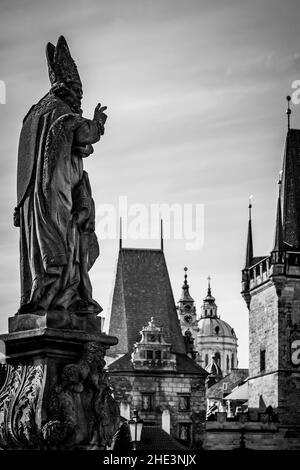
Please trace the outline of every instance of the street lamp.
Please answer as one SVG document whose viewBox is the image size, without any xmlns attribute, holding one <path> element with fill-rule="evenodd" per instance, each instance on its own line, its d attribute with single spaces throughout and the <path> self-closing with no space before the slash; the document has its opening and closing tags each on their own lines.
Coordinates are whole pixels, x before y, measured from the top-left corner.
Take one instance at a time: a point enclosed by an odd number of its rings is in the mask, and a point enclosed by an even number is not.
<svg viewBox="0 0 300 470">
<path fill-rule="evenodd" d="M 144 421 L 139 417 L 138 412 L 136 409 L 133 412 L 133 416 L 131 420 L 128 422 L 130 430 L 131 437 L 133 444 L 133 449 L 136 450 L 136 443 L 141 441 L 141 435 Z"/>
</svg>

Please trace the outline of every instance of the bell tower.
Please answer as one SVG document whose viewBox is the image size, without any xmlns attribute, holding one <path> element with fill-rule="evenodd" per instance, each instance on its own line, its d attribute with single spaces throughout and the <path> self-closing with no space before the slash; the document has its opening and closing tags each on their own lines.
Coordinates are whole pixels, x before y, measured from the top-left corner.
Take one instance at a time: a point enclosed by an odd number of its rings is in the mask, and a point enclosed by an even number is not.
<svg viewBox="0 0 300 470">
<path fill-rule="evenodd" d="M 274 242 L 272 251 L 268 256 L 253 257 L 251 214 L 249 220 L 247 251 L 245 267 L 242 271 L 242 294 L 249 310 L 249 410 L 258 410 L 263 411 L 270 405 L 276 413 L 280 423 L 290 425 L 300 423 L 300 130 L 292 129 L 288 126 L 282 171 L 280 175 Z M 290 118 L 290 109 L 288 105 L 287 113 Z"/>
<path fill-rule="evenodd" d="M 179 319 L 182 332 L 183 336 L 189 331 L 193 337 L 195 346 L 196 346 L 198 327 L 198 319 L 197 321 L 195 302 L 191 296 L 189 292 L 189 285 L 187 281 L 187 273 L 188 269 L 186 266 L 184 269 L 185 273 L 184 278 L 184 282 L 182 288 L 182 293 L 180 298 L 178 302 L 177 309 Z"/>
</svg>

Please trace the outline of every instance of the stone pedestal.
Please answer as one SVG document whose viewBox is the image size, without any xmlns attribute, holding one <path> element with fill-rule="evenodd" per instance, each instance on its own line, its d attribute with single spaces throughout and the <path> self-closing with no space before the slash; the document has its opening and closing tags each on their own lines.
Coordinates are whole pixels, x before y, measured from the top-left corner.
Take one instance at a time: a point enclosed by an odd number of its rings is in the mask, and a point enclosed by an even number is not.
<svg viewBox="0 0 300 470">
<path fill-rule="evenodd" d="M 91 314 L 83 315 L 65 312 L 50 312 L 45 315 L 35 315 L 29 314 L 17 315 L 9 319 L 9 333 L 0 337 L 5 342 L 7 359 L 6 374 L 4 385 L 0 390 L 0 449 L 32 449 L 41 450 L 88 449 L 105 449 L 110 443 L 119 423 L 119 409 L 112 396 L 107 375 L 103 369 L 105 364 L 104 358 L 106 350 L 117 343 L 117 338 L 101 333 L 101 319 Z"/>
</svg>

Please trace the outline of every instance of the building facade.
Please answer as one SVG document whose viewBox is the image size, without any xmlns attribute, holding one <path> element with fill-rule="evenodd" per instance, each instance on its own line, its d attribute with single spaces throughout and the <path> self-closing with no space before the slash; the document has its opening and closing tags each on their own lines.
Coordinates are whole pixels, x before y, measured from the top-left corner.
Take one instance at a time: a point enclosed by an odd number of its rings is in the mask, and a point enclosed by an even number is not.
<svg viewBox="0 0 300 470">
<path fill-rule="evenodd" d="M 115 397 L 119 403 L 122 416 L 127 419 L 131 417 L 134 409 L 138 410 L 141 417 L 147 426 L 159 426 L 187 446 L 201 447 L 202 443 L 206 410 L 205 387 L 206 371 L 193 360 L 187 353 L 186 345 L 180 327 L 163 250 L 130 249 L 120 247 L 109 324 L 109 334 L 119 337 L 119 343 L 111 349 L 108 368 Z"/>
</svg>

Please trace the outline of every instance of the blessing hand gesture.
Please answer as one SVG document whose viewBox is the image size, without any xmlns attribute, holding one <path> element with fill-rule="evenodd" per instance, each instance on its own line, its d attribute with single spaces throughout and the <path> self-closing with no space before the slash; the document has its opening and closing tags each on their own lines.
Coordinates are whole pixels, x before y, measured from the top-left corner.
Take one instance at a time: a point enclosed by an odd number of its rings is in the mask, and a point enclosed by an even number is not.
<svg viewBox="0 0 300 470">
<path fill-rule="evenodd" d="M 107 116 L 104 112 L 107 108 L 106 106 L 102 106 L 100 105 L 102 104 L 98 103 L 95 109 L 94 114 L 94 120 L 99 122 L 103 125 L 105 124 L 107 117 Z"/>
</svg>

